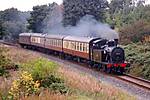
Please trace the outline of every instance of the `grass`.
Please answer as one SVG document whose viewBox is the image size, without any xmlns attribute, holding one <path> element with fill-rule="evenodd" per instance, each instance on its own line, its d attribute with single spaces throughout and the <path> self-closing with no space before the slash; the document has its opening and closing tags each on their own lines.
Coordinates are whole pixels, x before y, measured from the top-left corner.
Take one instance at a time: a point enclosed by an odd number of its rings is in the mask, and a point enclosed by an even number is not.
<svg viewBox="0 0 150 100">
<path fill-rule="evenodd" d="M 20 48 L 14 47 L 7 47 L 9 50 L 7 54 L 12 61 L 18 64 L 22 63 L 20 64 L 24 63 L 34 60 L 41 57 L 42 56 L 38 53 L 30 51 L 25 50 Z"/>
<path fill-rule="evenodd" d="M 83 74 L 77 71 L 70 69 L 69 69 L 65 67 L 60 67 L 59 71 L 61 74 L 65 79 L 66 84 L 72 88 L 72 90 L 70 90 L 70 94 L 72 94 L 72 96 L 68 98 L 72 100 L 76 99 L 79 100 L 100 100 L 98 99 L 105 100 L 134 100 L 135 98 L 120 90 L 105 83 L 104 84 L 98 81 L 93 77 L 87 74 Z"/>
<path fill-rule="evenodd" d="M 24 100 L 135 100 L 135 97 L 131 96 L 123 91 L 111 86 L 111 85 L 104 83 L 103 83 L 99 81 L 93 77 L 85 73 L 78 71 L 76 71 L 70 68 L 64 67 L 66 66 L 56 65 L 60 67 L 58 67 L 56 72 L 64 81 L 64 85 L 68 87 L 69 87 L 69 92 L 65 94 L 62 94 L 58 92 L 54 92 L 47 88 L 41 88 L 40 91 L 39 95 L 32 95 L 25 98 L 22 97 L 21 99 Z M 41 57 L 41 55 L 40 54 L 35 52 L 29 51 L 23 49 L 19 49 L 14 47 L 6 47 L 10 50 L 9 51 L 7 54 L 12 61 L 19 64 L 25 63 L 33 61 L 36 61 L 36 59 Z M 3 97 L 7 96 L 8 92 L 9 88 L 10 89 L 12 81 L 17 79 L 16 78 L 18 77 L 18 73 L 20 72 L 20 68 L 18 71 L 10 71 L 10 75 L 11 77 L 6 78 L 0 77 L 0 95 L 3 95 Z M 42 62 L 41 66 L 45 65 Z"/>
</svg>

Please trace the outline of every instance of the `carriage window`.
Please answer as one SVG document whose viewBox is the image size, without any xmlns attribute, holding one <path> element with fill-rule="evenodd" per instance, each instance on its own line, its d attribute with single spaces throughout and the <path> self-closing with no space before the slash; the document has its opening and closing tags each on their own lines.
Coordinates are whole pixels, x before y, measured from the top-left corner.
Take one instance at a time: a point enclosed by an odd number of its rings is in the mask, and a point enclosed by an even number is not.
<svg viewBox="0 0 150 100">
<path fill-rule="evenodd" d="M 47 42 L 50 46 L 51 43 L 51 40 L 49 39 L 48 38 Z"/>
<path fill-rule="evenodd" d="M 61 40 L 59 40 L 59 45 L 61 48 Z"/>
<path fill-rule="evenodd" d="M 83 51 L 86 52 L 86 43 L 83 43 Z"/>
<path fill-rule="evenodd" d="M 82 51 L 82 47 L 83 49 L 82 44 L 82 43 L 80 43 L 80 51 Z"/>
<path fill-rule="evenodd" d="M 53 42 L 51 38 L 51 45 L 53 45 Z"/>
<path fill-rule="evenodd" d="M 88 54 L 89 50 L 89 45 L 88 43 L 86 49 L 88 50 L 86 50 Z"/>
<path fill-rule="evenodd" d="M 55 39 L 54 41 L 54 45 L 55 47 L 57 43 Z"/>
<path fill-rule="evenodd" d="M 85 52 L 87 52 L 87 42 L 85 45 Z"/>
<path fill-rule="evenodd" d="M 66 47 L 70 49 L 70 41 L 68 41 L 68 47 Z"/>
<path fill-rule="evenodd" d="M 84 52 L 85 51 L 84 44 L 83 42 L 82 44 L 82 51 Z"/>
<path fill-rule="evenodd" d="M 72 42 L 72 50 L 75 50 L 75 42 Z"/>
<path fill-rule="evenodd" d="M 58 46 L 60 46 L 60 40 L 58 40 Z"/>
<path fill-rule="evenodd" d="M 59 46 L 59 40 L 57 40 L 57 46 Z"/>
<path fill-rule="evenodd" d="M 54 41 L 52 39 L 52 45 L 54 45 Z"/>
<path fill-rule="evenodd" d="M 77 50 L 79 50 L 79 43 L 77 41 Z"/>
<path fill-rule="evenodd" d="M 76 46 L 76 42 L 74 43 L 75 47 L 75 51 L 77 49 Z"/>
<path fill-rule="evenodd" d="M 52 45 L 52 39 L 48 40 L 50 41 L 50 45 Z"/>
<path fill-rule="evenodd" d="M 68 41 L 65 41 L 64 43 L 64 47 L 67 48 L 68 48 L 69 44 Z"/>
<path fill-rule="evenodd" d="M 57 40 L 53 40 L 55 41 L 55 46 L 57 46 Z"/>
<path fill-rule="evenodd" d="M 55 40 L 53 40 L 53 47 L 55 44 Z"/>
<path fill-rule="evenodd" d="M 58 40 L 56 40 L 56 46 L 58 46 Z"/>
</svg>

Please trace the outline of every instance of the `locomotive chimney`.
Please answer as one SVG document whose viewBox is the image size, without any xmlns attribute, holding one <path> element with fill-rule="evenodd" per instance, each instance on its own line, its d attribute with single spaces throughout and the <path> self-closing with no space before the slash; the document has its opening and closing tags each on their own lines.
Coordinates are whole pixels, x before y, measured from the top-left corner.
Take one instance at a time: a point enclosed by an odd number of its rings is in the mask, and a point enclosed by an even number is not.
<svg viewBox="0 0 150 100">
<path fill-rule="evenodd" d="M 116 43 L 117 45 L 118 43 L 118 39 L 114 39 L 114 40 Z"/>
</svg>

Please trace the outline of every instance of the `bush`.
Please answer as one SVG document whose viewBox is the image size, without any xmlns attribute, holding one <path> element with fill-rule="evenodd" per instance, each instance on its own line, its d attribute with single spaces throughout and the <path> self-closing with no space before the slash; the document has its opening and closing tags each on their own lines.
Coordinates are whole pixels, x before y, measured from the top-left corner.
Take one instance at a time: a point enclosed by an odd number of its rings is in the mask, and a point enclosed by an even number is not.
<svg viewBox="0 0 150 100">
<path fill-rule="evenodd" d="M 126 55 L 126 60 L 130 62 L 131 63 L 130 74 L 131 74 L 142 77 L 146 79 L 149 79 L 150 81 L 150 45 L 148 44 L 140 44 L 142 43 L 135 44 L 134 43 L 124 46 L 125 51 Z"/>
<path fill-rule="evenodd" d="M 119 33 L 120 37 L 120 40 L 121 44 L 126 44 L 133 43 L 131 42 L 137 43 L 141 41 L 143 41 L 144 35 L 148 35 L 150 32 L 150 23 L 145 20 L 139 20 L 134 22 L 130 25 L 126 25 L 119 30 L 120 34 Z"/>
<path fill-rule="evenodd" d="M 59 92 L 63 94 L 68 92 L 68 88 L 63 84 L 65 83 L 53 83 L 50 85 L 50 89 L 56 92 Z"/>
<path fill-rule="evenodd" d="M 57 92 L 63 93 L 67 93 L 68 88 L 65 86 L 64 81 L 64 80 L 59 77 L 58 76 L 56 72 L 58 68 L 57 64 L 48 60 L 43 58 L 38 58 L 40 59 L 37 59 L 31 62 L 29 62 L 25 64 L 23 64 L 23 70 L 25 70 L 29 72 L 29 74 L 30 72 L 34 80 L 35 81 L 39 81 L 41 85 L 40 86 L 40 87 L 49 88 L 54 91 Z"/>
<path fill-rule="evenodd" d="M 25 70 L 32 74 L 33 79 L 36 80 L 40 80 L 51 75 L 56 73 L 57 68 L 57 64 L 53 62 L 49 61 L 48 60 L 43 58 L 38 58 L 40 59 L 37 59 L 33 61 L 29 62 L 25 64 L 23 64 L 23 70 Z"/>
<path fill-rule="evenodd" d="M 9 64 L 10 60 L 6 57 L 5 53 L 9 52 L 7 51 L 9 50 L 1 46 L 0 47 L 0 66 L 2 67 L 3 66 L 7 66 Z"/>
<path fill-rule="evenodd" d="M 53 83 L 63 83 L 64 81 L 60 78 L 55 77 L 57 76 L 51 75 L 47 77 L 46 77 L 41 80 L 41 86 L 44 87 L 51 87 L 49 86 Z"/>
<path fill-rule="evenodd" d="M 40 85 L 38 81 L 34 82 L 32 77 L 30 73 L 24 71 L 24 72 L 21 73 L 18 79 L 13 81 L 12 86 L 9 92 L 10 96 L 10 98 L 18 99 L 23 96 L 24 97 L 31 95 L 29 94 L 34 94 L 38 92 L 39 88 Z"/>
<path fill-rule="evenodd" d="M 52 90 L 56 92 L 65 93 L 67 93 L 68 89 L 65 85 L 64 82 L 64 80 L 53 75 L 49 75 L 51 76 L 45 77 L 45 78 L 41 80 L 41 86 L 46 88 L 50 88 Z"/>
<path fill-rule="evenodd" d="M 8 52 L 8 49 L 5 48 L 0 46 L 0 76 L 2 76 L 8 74 L 7 70 L 6 72 L 7 67 L 13 65 L 10 60 L 10 59 L 7 58 L 5 54 L 6 53 Z"/>
</svg>

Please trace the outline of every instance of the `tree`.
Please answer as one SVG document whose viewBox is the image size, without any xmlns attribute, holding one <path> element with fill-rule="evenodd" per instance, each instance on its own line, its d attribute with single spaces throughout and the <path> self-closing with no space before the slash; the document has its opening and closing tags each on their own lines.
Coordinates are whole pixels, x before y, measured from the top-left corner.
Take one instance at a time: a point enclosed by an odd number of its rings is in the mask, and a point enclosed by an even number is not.
<svg viewBox="0 0 150 100">
<path fill-rule="evenodd" d="M 1 19 L 0 24 L 0 31 L 2 35 L 1 36 L 1 37 L 5 35 L 5 37 L 10 38 L 8 39 L 14 40 L 18 39 L 18 37 L 21 32 L 25 32 L 26 30 L 26 28 L 27 20 L 26 20 L 29 16 L 28 12 L 23 12 L 19 11 L 15 8 L 10 8 L 8 9 L 7 9 L 3 11 L 0 12 L 0 21 Z"/>
<path fill-rule="evenodd" d="M 63 0 L 64 11 L 63 18 L 64 16 L 63 23 L 65 26 L 70 25 L 75 26 L 76 24 L 81 18 L 82 17 L 86 15 L 92 15 L 96 18 L 95 19 L 102 22 L 105 19 L 104 16 L 105 11 L 108 6 L 108 4 L 107 0 Z"/>
<path fill-rule="evenodd" d="M 4 25 L 3 27 L 3 22 L 4 21 L 0 20 L 0 39 L 6 34 L 5 29 Z"/>
<path fill-rule="evenodd" d="M 42 22 L 46 16 L 47 13 L 46 13 L 48 9 L 48 6 L 47 5 L 43 5 L 41 6 L 37 6 L 33 7 L 33 11 L 30 13 L 31 15 L 30 19 L 28 21 L 29 24 L 28 29 L 32 30 L 32 32 L 38 32 L 36 33 L 42 32 L 43 25 Z"/>
<path fill-rule="evenodd" d="M 1 15 L 1 19 L 4 21 L 20 21 L 19 11 L 15 8 L 11 8 L 4 10 Z"/>
<path fill-rule="evenodd" d="M 35 6 L 33 7 L 33 11 L 29 14 L 31 14 L 31 16 L 28 21 L 29 24 L 28 29 L 32 30 L 32 32 L 40 33 L 43 32 L 44 27 L 45 29 L 44 19 L 48 16 L 46 15 L 50 15 L 49 14 L 53 9 L 54 6 L 58 4 L 55 3 L 54 3 L 47 5 Z"/>
<path fill-rule="evenodd" d="M 150 26 L 149 22 L 148 22 L 145 20 L 140 20 L 133 23 L 134 24 L 124 26 L 124 27 L 119 30 L 120 32 L 120 39 L 123 44 L 133 42 L 137 42 L 142 41 L 144 35 L 149 35 L 150 33 Z"/>
</svg>

